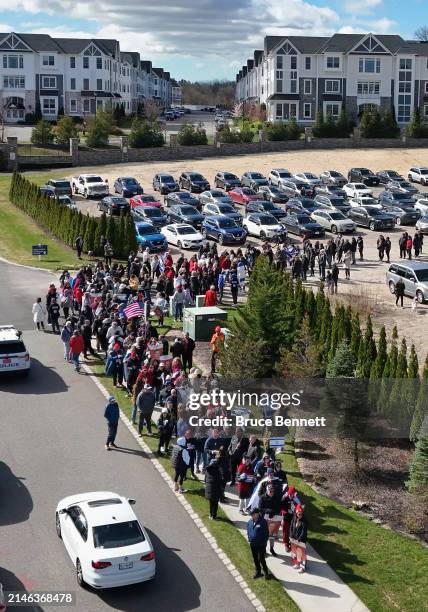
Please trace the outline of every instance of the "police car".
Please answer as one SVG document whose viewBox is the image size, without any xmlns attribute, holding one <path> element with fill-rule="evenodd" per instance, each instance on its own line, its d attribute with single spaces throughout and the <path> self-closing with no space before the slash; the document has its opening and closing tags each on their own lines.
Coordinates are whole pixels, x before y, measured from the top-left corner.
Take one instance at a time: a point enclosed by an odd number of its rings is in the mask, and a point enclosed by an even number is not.
<svg viewBox="0 0 428 612">
<path fill-rule="evenodd" d="M 22 332 L 17 330 L 13 325 L 0 325 L 0 374 L 6 372 L 20 372 L 24 375 L 28 374 L 31 363 L 29 353 L 22 339 Z"/>
</svg>

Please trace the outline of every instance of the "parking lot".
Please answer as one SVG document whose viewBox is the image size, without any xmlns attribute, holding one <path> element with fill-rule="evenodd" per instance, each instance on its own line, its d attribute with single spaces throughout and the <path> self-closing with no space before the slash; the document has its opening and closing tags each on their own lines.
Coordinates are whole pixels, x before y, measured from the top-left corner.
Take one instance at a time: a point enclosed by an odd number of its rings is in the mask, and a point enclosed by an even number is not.
<svg viewBox="0 0 428 612">
<path fill-rule="evenodd" d="M 215 173 L 220 170 L 228 170 L 240 176 L 246 171 L 259 171 L 266 175 L 274 168 L 287 168 L 293 173 L 308 171 L 318 174 L 323 170 L 332 169 L 338 170 L 346 176 L 349 169 L 354 166 L 365 166 L 376 172 L 383 169 L 393 169 L 405 176 L 412 165 L 427 165 L 426 149 L 388 149 L 384 150 L 339 150 L 296 152 L 254 155 L 158 163 L 140 163 L 98 167 L 80 168 L 74 170 L 74 175 L 86 172 L 99 174 L 109 181 L 111 188 L 117 176 L 133 176 L 141 183 L 146 193 L 152 193 L 152 176 L 158 172 L 170 173 L 177 179 L 182 172 L 192 170 L 202 173 L 212 184 Z M 385 275 L 388 265 L 378 261 L 376 242 L 380 232 L 358 227 L 354 235 L 362 235 L 364 239 L 364 261 L 351 267 L 351 281 L 345 281 L 342 269 L 339 291 L 348 301 L 359 305 L 362 310 L 375 312 L 377 322 L 384 323 L 389 331 L 395 323 L 407 337 L 412 339 L 422 354 L 428 340 L 428 327 L 425 322 L 425 316 L 428 312 L 427 304 L 418 307 L 417 313 L 411 312 L 411 300 L 406 299 L 404 310 L 396 308 L 394 299 L 385 283 Z M 391 261 L 398 259 L 398 238 L 403 230 L 407 230 L 414 235 L 414 227 L 401 227 L 382 233 L 390 236 L 392 244 Z M 78 196 L 75 201 L 82 212 L 99 215 L 96 200 L 85 200 Z M 428 240 L 420 259 L 428 262 Z M 316 278 L 307 280 L 309 284 L 316 287 L 320 281 Z M 247 243 L 261 244 L 257 238 L 249 237 Z M 302 242 L 295 236 L 290 236 L 292 244 Z M 373 188 L 374 194 L 378 194 L 383 188 Z M 332 235 L 327 231 L 325 241 Z M 71 174 L 64 175 L 71 179 Z M 242 212 L 243 207 L 236 207 Z"/>
</svg>

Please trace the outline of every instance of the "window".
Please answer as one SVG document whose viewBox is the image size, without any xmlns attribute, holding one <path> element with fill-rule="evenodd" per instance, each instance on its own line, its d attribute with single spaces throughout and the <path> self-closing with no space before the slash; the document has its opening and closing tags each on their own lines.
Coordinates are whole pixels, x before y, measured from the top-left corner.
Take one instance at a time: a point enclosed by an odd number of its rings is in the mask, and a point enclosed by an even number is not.
<svg viewBox="0 0 428 612">
<path fill-rule="evenodd" d="M 76 90 L 76 78 L 71 78 L 70 81 L 70 89 L 72 90 Z"/>
<path fill-rule="evenodd" d="M 380 92 L 380 82 L 358 82 L 357 85 L 357 91 L 358 95 L 378 95 Z"/>
<path fill-rule="evenodd" d="M 327 56 L 326 61 L 327 70 L 328 69 L 339 69 L 340 67 L 340 57 L 336 56 Z"/>
<path fill-rule="evenodd" d="M 98 69 L 102 69 L 102 59 L 101 57 L 97 57 L 96 60 L 96 68 Z"/>
<path fill-rule="evenodd" d="M 76 60 L 75 56 L 71 56 L 70 59 L 70 68 L 75 68 L 76 66 L 76 64 L 75 60 Z"/>
<path fill-rule="evenodd" d="M 83 67 L 84 69 L 88 69 L 89 67 L 89 58 L 88 56 L 84 56 L 83 59 Z"/>
<path fill-rule="evenodd" d="M 423 109 L 423 113 L 424 117 L 427 117 L 428 119 L 428 105 L 424 105 Z"/>
<path fill-rule="evenodd" d="M 311 94 L 312 92 L 312 81 L 308 79 L 305 79 L 304 82 L 304 94 Z"/>
<path fill-rule="evenodd" d="M 380 59 L 368 58 L 359 58 L 359 73 L 380 73 Z"/>
<path fill-rule="evenodd" d="M 340 81 L 338 80 L 326 80 L 325 83 L 325 92 L 328 93 L 339 93 L 340 91 Z"/>
<path fill-rule="evenodd" d="M 99 91 L 101 91 L 103 88 L 102 82 L 103 83 L 102 79 L 97 79 L 97 85 L 96 89 Z"/>
<path fill-rule="evenodd" d="M 410 59 L 400 59 L 400 63 L 399 66 L 400 70 L 411 70 L 412 68 L 412 60 Z"/>
<path fill-rule="evenodd" d="M 340 109 L 339 108 L 339 104 L 335 104 L 329 103 L 325 105 L 326 116 L 330 116 L 333 118 L 338 118 L 339 116 Z"/>
<path fill-rule="evenodd" d="M 290 59 L 290 66 L 291 70 L 297 70 L 297 57 L 295 56 L 291 56 Z"/>
<path fill-rule="evenodd" d="M 70 113 L 76 113 L 77 111 L 77 100 L 75 99 L 70 99 Z"/>
<path fill-rule="evenodd" d="M 428 94 L 428 82 L 425 82 L 425 93 Z M 410 88 L 409 89 L 410 91 Z"/>
<path fill-rule="evenodd" d="M 312 116 L 312 105 L 309 103 L 305 103 L 304 106 L 304 118 L 306 119 L 310 119 Z"/>
<path fill-rule="evenodd" d="M 295 80 L 291 80 L 290 83 L 290 93 L 297 93 L 297 81 Z"/>
<path fill-rule="evenodd" d="M 86 112 L 90 112 L 90 100 L 88 99 L 84 99 L 83 102 L 83 111 Z"/>
<path fill-rule="evenodd" d="M 410 110 L 410 106 L 400 105 L 398 105 L 398 114 L 397 116 L 398 122 L 405 122 L 410 121 L 410 114 L 411 116 Z"/>
<path fill-rule="evenodd" d="M 398 104 L 411 104 L 411 95 L 399 95 L 398 98 Z"/>
<path fill-rule="evenodd" d="M 43 78 L 42 76 L 42 88 L 45 89 L 55 89 L 57 85 L 56 77 L 48 77 L 44 76 Z"/>
<path fill-rule="evenodd" d="M 47 115 L 56 115 L 56 98 L 43 98 L 42 107 L 42 114 Z"/>
<path fill-rule="evenodd" d="M 282 69 L 283 67 L 283 56 L 277 56 L 276 61 L 276 65 L 277 69 Z"/>
<path fill-rule="evenodd" d="M 24 67 L 23 56 L 24 55 L 9 54 L 11 55 L 3 55 L 3 68 L 18 68 L 22 69 Z"/>
<path fill-rule="evenodd" d="M 283 104 L 276 104 L 276 120 L 281 120 L 288 121 L 292 117 L 297 117 L 297 103 L 285 103 Z"/>
<path fill-rule="evenodd" d="M 399 93 L 411 93 L 411 82 L 400 82 L 399 85 Z M 425 88 L 426 93 L 428 93 L 427 89 Z"/>
<path fill-rule="evenodd" d="M 399 74 L 399 81 L 406 81 L 410 82 L 412 79 L 412 75 L 411 71 L 400 71 Z"/>
<path fill-rule="evenodd" d="M 305 60 L 305 68 L 306 70 L 310 70 L 311 68 L 311 57 L 306 57 Z"/>
<path fill-rule="evenodd" d="M 52 55 L 43 55 L 42 58 L 42 65 L 45 66 L 54 66 L 55 64 L 55 57 Z"/>
<path fill-rule="evenodd" d="M 102 110 L 103 108 L 103 101 L 99 99 L 97 99 L 96 102 L 96 106 L 97 110 Z"/>
<path fill-rule="evenodd" d="M 90 79 L 87 78 L 83 79 L 83 90 L 89 90 L 89 80 Z"/>
<path fill-rule="evenodd" d="M 25 88 L 25 77 L 23 76 L 4 76 L 3 79 L 3 87 L 7 89 L 12 89 Z"/>
</svg>

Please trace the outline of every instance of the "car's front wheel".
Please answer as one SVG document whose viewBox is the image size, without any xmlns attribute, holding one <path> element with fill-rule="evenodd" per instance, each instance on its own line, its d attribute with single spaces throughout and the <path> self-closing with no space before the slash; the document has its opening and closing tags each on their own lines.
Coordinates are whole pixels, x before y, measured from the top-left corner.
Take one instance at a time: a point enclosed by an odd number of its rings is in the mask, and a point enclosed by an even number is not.
<svg viewBox="0 0 428 612">
<path fill-rule="evenodd" d="M 265 231 L 261 230 L 263 231 L 260 231 L 260 237 L 263 241 L 264 240 L 266 239 L 266 235 Z"/>
<path fill-rule="evenodd" d="M 401 219 L 402 218 L 398 217 L 396 219 L 396 225 L 399 226 L 401 225 Z"/>
<path fill-rule="evenodd" d="M 418 302 L 418 303 L 423 304 L 424 302 L 424 296 L 422 292 L 423 291 L 418 290 L 417 292 L 416 290 L 416 298 Z"/>
<path fill-rule="evenodd" d="M 182 249 L 183 247 L 182 248 L 182 243 L 181 241 L 177 241 L 177 248 Z"/>
<path fill-rule="evenodd" d="M 219 244 L 222 245 L 224 244 L 224 238 L 222 234 L 220 234 L 219 237 Z"/>
<path fill-rule="evenodd" d="M 83 577 L 83 573 L 80 561 L 78 558 L 76 561 L 76 578 L 77 582 L 80 587 L 84 587 L 85 585 L 85 583 Z"/>
<path fill-rule="evenodd" d="M 336 225 L 332 225 L 331 228 L 331 232 L 334 234 L 338 233 L 337 232 L 337 227 Z"/>
<path fill-rule="evenodd" d="M 56 528 L 57 536 L 61 539 L 62 539 L 61 528 L 60 517 L 58 511 L 56 514 Z"/>
<path fill-rule="evenodd" d="M 389 284 L 389 289 L 391 294 L 395 294 L 395 285 L 393 281 L 390 281 Z"/>
<path fill-rule="evenodd" d="M 373 222 L 371 222 L 369 226 L 369 229 L 372 231 L 376 230 L 375 229 L 375 223 Z"/>
</svg>

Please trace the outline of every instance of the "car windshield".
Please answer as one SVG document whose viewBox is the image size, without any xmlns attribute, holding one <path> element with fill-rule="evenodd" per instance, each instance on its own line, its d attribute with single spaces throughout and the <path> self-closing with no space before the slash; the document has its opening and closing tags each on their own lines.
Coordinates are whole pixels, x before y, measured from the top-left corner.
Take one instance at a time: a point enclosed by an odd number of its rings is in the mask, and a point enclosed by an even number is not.
<svg viewBox="0 0 428 612">
<path fill-rule="evenodd" d="M 204 180 L 203 176 L 199 174 L 190 174 L 189 177 L 191 180 L 202 181 Z"/>
<path fill-rule="evenodd" d="M 428 282 L 428 268 L 420 270 L 416 270 L 414 271 L 417 278 L 419 282 Z"/>
<path fill-rule="evenodd" d="M 399 192 L 394 192 L 393 195 L 393 199 L 398 201 L 403 200 L 407 200 L 409 199 L 409 195 L 405 193 Z"/>
<path fill-rule="evenodd" d="M 316 202 L 315 204 L 314 200 L 307 198 L 302 198 L 300 201 L 301 205 L 306 208 L 310 207 L 311 208 L 315 207 L 316 206 Z"/>
<path fill-rule="evenodd" d="M 365 168 L 361 168 L 360 171 L 362 175 L 370 175 L 373 173 L 370 170 Z"/>
<path fill-rule="evenodd" d="M 275 218 L 268 215 L 262 215 L 259 217 L 262 225 L 272 226 L 278 224 L 277 220 Z"/>
<path fill-rule="evenodd" d="M 70 182 L 68 181 L 53 181 L 53 186 L 59 188 L 70 188 Z"/>
<path fill-rule="evenodd" d="M 264 177 L 261 173 L 253 172 L 254 173 L 250 173 L 250 177 L 254 179 L 264 179 Z"/>
<path fill-rule="evenodd" d="M 237 180 L 237 176 L 231 173 L 224 173 L 224 179 L 229 180 Z"/>
<path fill-rule="evenodd" d="M 138 230 L 138 234 L 142 236 L 146 235 L 150 235 L 157 232 L 156 231 L 152 226 L 139 226 L 137 232 Z"/>
<path fill-rule="evenodd" d="M 233 228 L 238 227 L 235 222 L 231 219 L 227 218 L 223 219 L 218 220 L 218 224 L 220 228 Z"/>
<path fill-rule="evenodd" d="M 223 205 L 218 205 L 218 209 L 221 214 L 229 213 L 233 213 L 235 212 L 233 208 L 229 205 L 225 204 Z"/>
<path fill-rule="evenodd" d="M 343 220 L 347 218 L 341 213 L 339 212 L 333 212 L 331 213 L 330 214 L 330 218 L 334 220 Z"/>
<path fill-rule="evenodd" d="M 143 195 L 145 196 L 140 196 L 140 201 L 145 202 L 151 202 L 156 201 L 155 197 L 150 195 Z"/>
<path fill-rule="evenodd" d="M 256 195 L 256 192 L 253 190 L 249 188 L 245 188 L 241 190 L 244 195 Z"/>
<path fill-rule="evenodd" d="M 94 548 L 104 549 L 117 548 L 134 545 L 145 541 L 144 534 L 137 520 L 93 527 Z"/>
<path fill-rule="evenodd" d="M 276 208 L 273 203 L 269 202 L 264 202 L 261 204 L 265 210 L 275 210 Z"/>
<path fill-rule="evenodd" d="M 160 178 L 161 181 L 165 183 L 173 183 L 175 182 L 173 177 L 169 175 L 162 175 Z"/>
<path fill-rule="evenodd" d="M 377 204 L 376 200 L 374 198 L 366 197 L 368 198 L 363 197 L 358 200 L 358 201 L 365 204 L 366 205 L 373 205 Z"/>
<path fill-rule="evenodd" d="M 177 195 L 180 200 L 194 200 L 195 198 L 190 193 L 184 192 Z"/>
<path fill-rule="evenodd" d="M 66 195 L 63 195 L 58 197 L 58 201 L 61 203 L 69 204 L 73 202 L 71 198 L 70 197 Z"/>
<path fill-rule="evenodd" d="M 156 208 L 146 208 L 145 211 L 145 215 L 152 218 L 155 217 L 162 217 L 162 214 L 160 210 Z"/>
<path fill-rule="evenodd" d="M 193 227 L 189 226 L 184 226 L 186 227 L 177 227 L 177 233 L 181 235 L 192 234 L 196 234 L 197 232 Z"/>
<path fill-rule="evenodd" d="M 138 184 L 138 183 L 135 178 L 130 177 L 126 177 L 121 179 L 123 184 Z"/>
<path fill-rule="evenodd" d="M 182 215 L 193 215 L 198 214 L 198 212 L 194 207 L 190 206 L 185 206 L 180 209 Z"/>
<path fill-rule="evenodd" d="M 269 188 L 271 193 L 280 196 L 284 195 L 283 194 L 279 188 L 275 187 L 271 187 Z"/>
<path fill-rule="evenodd" d="M 300 224 L 307 224 L 312 222 L 311 218 L 305 215 L 299 215 L 298 214 L 297 219 Z"/>
<path fill-rule="evenodd" d="M 4 342 L 0 343 L 0 355 L 7 355 L 11 354 L 24 352 L 26 351 L 24 343 L 20 341 L 13 341 L 9 342 Z"/>
<path fill-rule="evenodd" d="M 86 180 L 87 183 L 93 183 L 104 182 L 102 178 L 98 176 L 90 176 L 92 177 L 87 177 Z"/>
<path fill-rule="evenodd" d="M 389 176 L 389 177 L 396 178 L 401 178 L 399 174 L 395 171 L 389 170 L 390 171 L 386 171 Z"/>
<path fill-rule="evenodd" d="M 331 177 L 336 178 L 340 178 L 342 176 L 339 172 L 335 171 L 331 171 L 330 174 Z"/>
<path fill-rule="evenodd" d="M 313 174 L 308 172 L 303 175 L 308 179 L 317 179 L 317 177 Z"/>
<path fill-rule="evenodd" d="M 372 216 L 384 216 L 384 213 L 383 213 L 378 209 L 370 207 L 367 207 L 367 212 Z"/>
<path fill-rule="evenodd" d="M 286 171 L 280 171 L 282 172 L 278 172 L 278 176 L 281 178 L 286 178 L 291 176 L 291 173 Z"/>
<path fill-rule="evenodd" d="M 420 174 L 424 175 L 428 174 L 428 169 L 424 168 L 423 168 L 421 169 L 420 170 Z"/>
<path fill-rule="evenodd" d="M 127 205 L 128 203 L 126 199 L 121 197 L 111 197 L 110 199 L 112 203 L 116 204 Z"/>
</svg>

